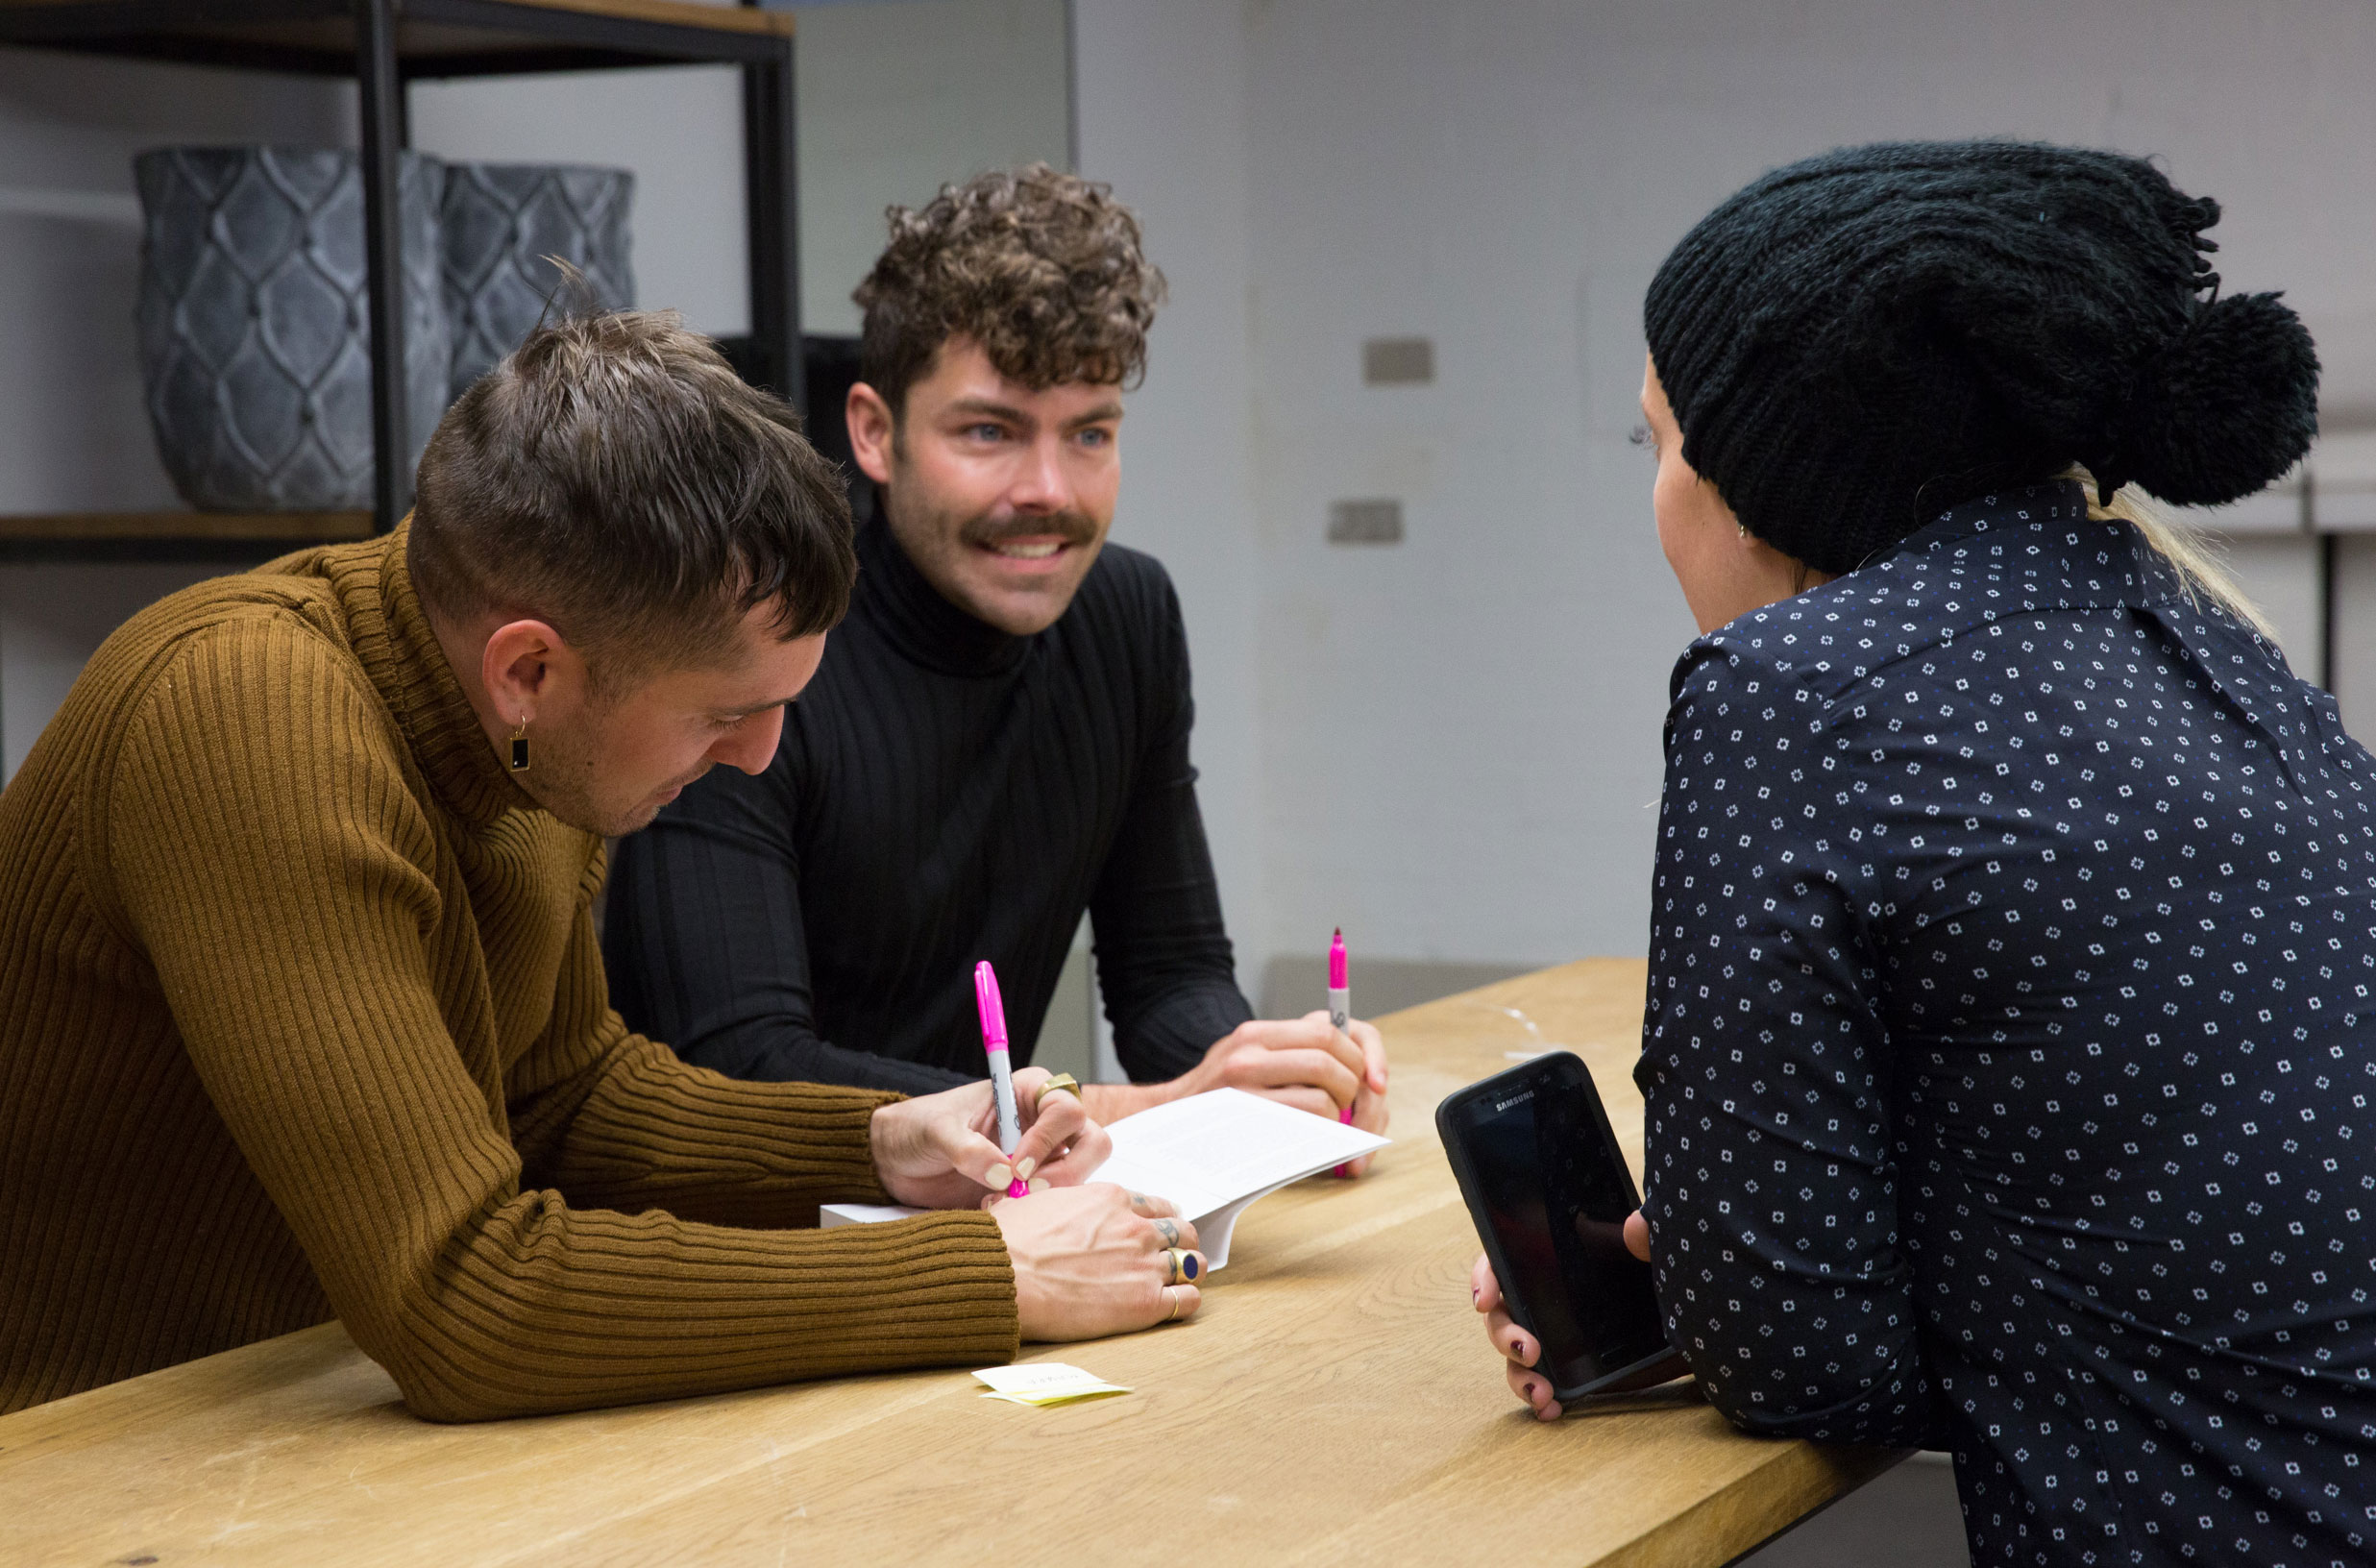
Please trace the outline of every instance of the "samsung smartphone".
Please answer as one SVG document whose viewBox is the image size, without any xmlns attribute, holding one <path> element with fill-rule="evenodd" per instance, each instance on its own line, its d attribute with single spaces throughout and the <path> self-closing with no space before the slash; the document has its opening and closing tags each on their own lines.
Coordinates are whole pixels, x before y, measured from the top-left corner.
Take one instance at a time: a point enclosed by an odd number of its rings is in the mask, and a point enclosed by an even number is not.
<svg viewBox="0 0 2376 1568">
<path fill-rule="evenodd" d="M 1629 1254 L 1621 1236 L 1625 1219 L 1640 1205 L 1633 1183 L 1584 1065 L 1571 1052 L 1545 1055 L 1467 1087 L 1441 1101 L 1436 1114 L 1439 1134 L 1512 1318 L 1541 1342 L 1538 1363 L 1561 1403 L 1644 1372 L 1671 1355 L 1653 1292 L 1651 1266 Z"/>
</svg>

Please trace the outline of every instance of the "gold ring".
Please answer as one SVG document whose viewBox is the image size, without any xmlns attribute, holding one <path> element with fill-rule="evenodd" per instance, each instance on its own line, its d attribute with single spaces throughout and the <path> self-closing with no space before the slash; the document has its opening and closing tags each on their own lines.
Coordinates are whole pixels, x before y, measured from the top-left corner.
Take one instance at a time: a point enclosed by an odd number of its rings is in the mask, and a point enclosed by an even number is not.
<svg viewBox="0 0 2376 1568">
<path fill-rule="evenodd" d="M 1164 1292 L 1169 1302 L 1169 1311 L 1162 1321 L 1166 1323 L 1176 1320 L 1181 1297 L 1175 1286 L 1164 1286 Z"/>
<path fill-rule="evenodd" d="M 1194 1281 L 1201 1271 L 1201 1262 L 1193 1253 L 1174 1246 L 1164 1251 L 1167 1268 L 1167 1285 Z"/>
<path fill-rule="evenodd" d="M 1035 1103 L 1035 1112 L 1049 1092 L 1059 1091 L 1070 1093 L 1078 1100 L 1083 1098 L 1080 1086 L 1076 1078 L 1071 1073 L 1059 1073 L 1052 1076 L 1042 1085 Z"/>
</svg>

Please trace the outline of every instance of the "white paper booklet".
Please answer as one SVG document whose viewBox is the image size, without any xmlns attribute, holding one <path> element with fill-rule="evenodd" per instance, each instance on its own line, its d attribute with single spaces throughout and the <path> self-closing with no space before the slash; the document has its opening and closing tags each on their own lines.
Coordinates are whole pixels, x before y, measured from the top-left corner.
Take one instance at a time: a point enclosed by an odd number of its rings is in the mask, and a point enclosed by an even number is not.
<svg viewBox="0 0 2376 1568">
<path fill-rule="evenodd" d="M 1223 1089 L 1180 1099 L 1123 1118 L 1107 1128 L 1114 1144 L 1112 1156 L 1090 1178 L 1164 1197 L 1196 1226 L 1200 1247 L 1212 1269 L 1226 1265 L 1236 1219 L 1254 1202 L 1284 1186 L 1383 1148 L 1390 1139 L 1289 1108 L 1244 1090 Z M 907 1217 L 922 1211 L 894 1206 L 823 1205 L 821 1223 L 826 1228 Z"/>
</svg>

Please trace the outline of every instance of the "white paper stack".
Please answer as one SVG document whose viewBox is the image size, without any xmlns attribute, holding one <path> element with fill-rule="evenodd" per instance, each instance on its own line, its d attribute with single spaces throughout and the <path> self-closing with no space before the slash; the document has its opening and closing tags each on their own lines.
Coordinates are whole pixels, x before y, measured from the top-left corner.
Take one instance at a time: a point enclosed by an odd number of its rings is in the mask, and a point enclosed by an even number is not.
<svg viewBox="0 0 2376 1568">
<path fill-rule="evenodd" d="M 1223 1089 L 1177 1100 L 1121 1119 L 1109 1127 L 1113 1155 L 1090 1178 L 1168 1199 L 1196 1228 L 1200 1249 L 1212 1269 L 1226 1265 L 1235 1223 L 1247 1207 L 1279 1188 L 1384 1148 L 1390 1140 L 1241 1090 Z M 905 1218 L 923 1211 L 895 1206 L 823 1205 L 821 1222 L 824 1227 Z"/>
</svg>

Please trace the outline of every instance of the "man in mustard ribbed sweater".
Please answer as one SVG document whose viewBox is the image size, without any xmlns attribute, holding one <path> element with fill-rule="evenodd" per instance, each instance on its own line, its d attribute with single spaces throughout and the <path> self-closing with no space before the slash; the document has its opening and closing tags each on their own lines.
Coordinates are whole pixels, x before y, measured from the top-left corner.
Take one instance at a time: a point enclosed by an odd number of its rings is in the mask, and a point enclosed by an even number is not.
<svg viewBox="0 0 2376 1568">
<path fill-rule="evenodd" d="M 1076 1337 L 1139 1327 L 1195 1310 L 1171 1241 L 1194 1236 L 1158 1202 L 1078 1181 L 1109 1146 L 1074 1097 L 1017 1075 L 1028 1128 L 1014 1171 L 1048 1192 L 979 1208 L 1006 1179 L 984 1085 L 913 1100 L 845 1089 L 726 1081 L 625 1030 L 608 1004 L 591 920 L 603 836 L 632 830 L 713 764 L 758 771 L 847 600 L 856 563 L 840 485 L 782 403 L 741 385 L 709 344 L 661 315 L 603 314 L 544 327 L 450 410 L 424 454 L 415 518 L 385 539 L 306 551 L 177 594 L 136 616 L 102 647 L 0 800 L 0 1412 L 336 1317 L 423 1416 L 463 1420 L 637 1401 L 876 1368 L 1004 1360 L 1022 1337 Z M 890 1225 L 814 1230 L 821 1201 L 904 1201 L 951 1211 Z"/>
</svg>

